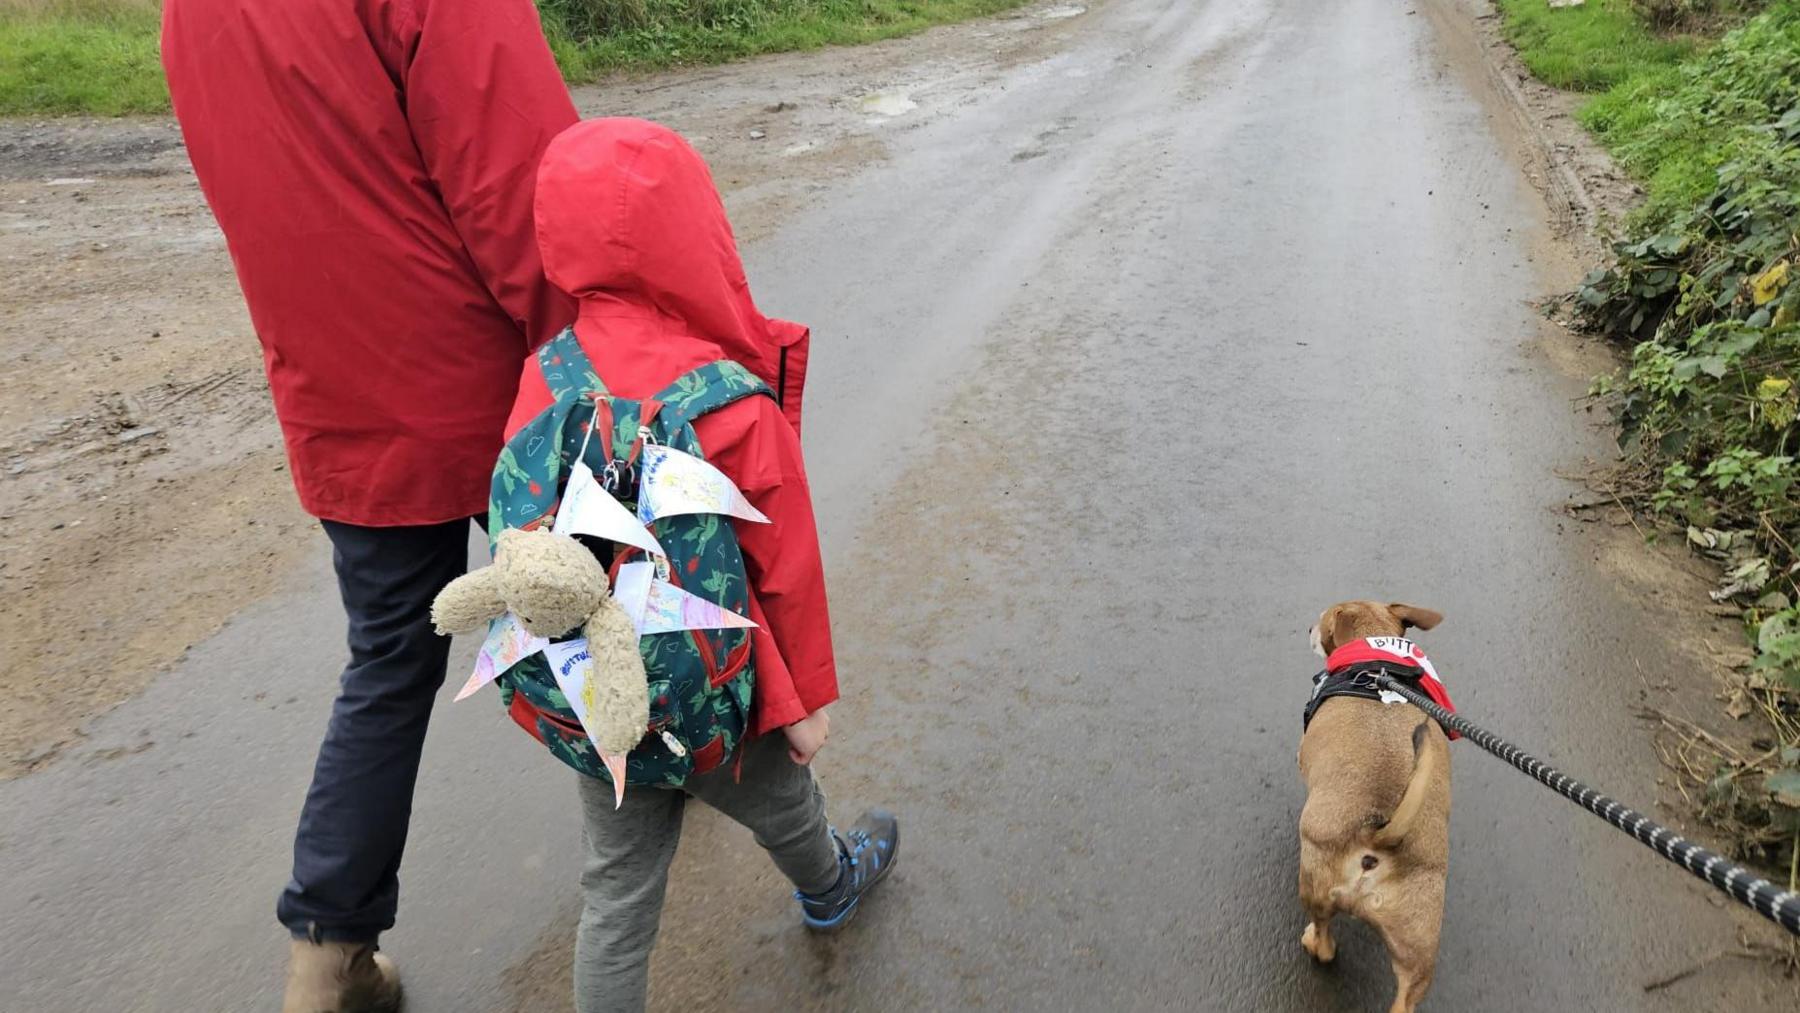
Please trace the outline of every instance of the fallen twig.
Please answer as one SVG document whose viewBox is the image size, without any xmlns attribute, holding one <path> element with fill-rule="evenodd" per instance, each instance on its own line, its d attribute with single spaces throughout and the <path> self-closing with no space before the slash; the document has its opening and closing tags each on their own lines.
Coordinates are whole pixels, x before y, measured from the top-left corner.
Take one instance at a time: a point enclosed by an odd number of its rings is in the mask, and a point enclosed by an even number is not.
<svg viewBox="0 0 1800 1013">
<path fill-rule="evenodd" d="M 1696 974 L 1707 966 L 1725 955 L 1723 951 L 1719 951 L 1707 956 L 1697 963 L 1674 974 L 1644 985 L 1642 990 L 1647 993 L 1661 990 L 1688 978 Z"/>
<path fill-rule="evenodd" d="M 1649 537 L 1635 519 L 1634 512 L 1625 505 L 1615 491 L 1608 490 L 1614 502 L 1624 513 L 1626 517 L 1641 538 L 1647 541 Z"/>
<path fill-rule="evenodd" d="M 1727 957 L 1756 960 L 1767 959 L 1772 955 L 1763 951 L 1763 947 L 1745 947 L 1740 939 L 1740 949 L 1715 951 L 1689 967 L 1666 977 L 1649 983 L 1643 986 L 1643 991 L 1648 993 L 1661 990 L 1695 975 L 1711 964 Z"/>
<path fill-rule="evenodd" d="M 1719 739 L 1711 733 L 1690 721 L 1669 714 L 1656 708 L 1645 706 L 1643 712 L 1665 724 L 1670 730 L 1683 733 L 1706 741 L 1722 754 L 1741 764 L 1745 762 L 1744 757 L 1736 749 Z"/>
</svg>

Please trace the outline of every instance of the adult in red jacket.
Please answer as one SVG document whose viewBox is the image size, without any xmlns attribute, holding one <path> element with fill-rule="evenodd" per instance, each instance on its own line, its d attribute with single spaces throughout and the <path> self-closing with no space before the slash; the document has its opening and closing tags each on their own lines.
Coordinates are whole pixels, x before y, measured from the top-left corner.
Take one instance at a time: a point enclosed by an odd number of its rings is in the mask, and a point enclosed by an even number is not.
<svg viewBox="0 0 1800 1013">
<path fill-rule="evenodd" d="M 328 533 L 349 623 L 351 653 L 296 833 L 294 874 L 278 902 L 278 916 L 296 938 L 287 1009 L 379 1009 L 398 1000 L 398 981 L 373 944 L 394 922 L 400 861 L 429 708 L 445 673 L 448 641 L 433 634 L 427 611 L 435 591 L 465 570 L 469 519 L 485 510 L 488 482 L 522 358 L 572 316 L 572 306 L 542 276 L 529 214 L 535 169 L 545 144 L 577 118 L 529 0 L 166 0 L 162 52 L 175 108 L 200 185 L 226 238 L 260 343 L 298 494 Z"/>
</svg>

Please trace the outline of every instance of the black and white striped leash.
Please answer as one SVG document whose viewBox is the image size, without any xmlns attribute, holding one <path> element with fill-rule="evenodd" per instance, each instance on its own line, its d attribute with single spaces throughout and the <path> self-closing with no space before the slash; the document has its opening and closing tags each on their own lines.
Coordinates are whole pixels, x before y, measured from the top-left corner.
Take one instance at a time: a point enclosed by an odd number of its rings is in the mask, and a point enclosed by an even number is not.
<svg viewBox="0 0 1800 1013">
<path fill-rule="evenodd" d="M 1517 747 L 1444 708 L 1403 681 L 1383 671 L 1375 676 L 1377 687 L 1394 692 L 1424 711 L 1446 729 L 1453 729 L 1477 745 L 1633 837 L 1656 852 L 1796 935 L 1800 935 L 1800 894 L 1782 889 L 1726 858 L 1690 842 L 1652 820 L 1534 758 Z"/>
</svg>

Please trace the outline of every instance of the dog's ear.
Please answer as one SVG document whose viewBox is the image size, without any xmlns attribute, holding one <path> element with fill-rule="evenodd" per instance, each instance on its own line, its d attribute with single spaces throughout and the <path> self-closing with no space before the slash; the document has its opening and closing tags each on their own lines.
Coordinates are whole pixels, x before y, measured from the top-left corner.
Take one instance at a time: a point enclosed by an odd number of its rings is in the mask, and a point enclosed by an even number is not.
<svg viewBox="0 0 1800 1013">
<path fill-rule="evenodd" d="M 1356 618 L 1352 610 L 1340 604 L 1327 609 L 1320 619 L 1321 648 L 1324 655 L 1328 656 L 1339 647 L 1355 638 L 1356 626 Z"/>
<path fill-rule="evenodd" d="M 1392 603 L 1387 608 L 1401 623 L 1404 630 L 1415 627 L 1429 631 L 1443 621 L 1443 615 L 1436 611 L 1400 603 Z"/>
</svg>

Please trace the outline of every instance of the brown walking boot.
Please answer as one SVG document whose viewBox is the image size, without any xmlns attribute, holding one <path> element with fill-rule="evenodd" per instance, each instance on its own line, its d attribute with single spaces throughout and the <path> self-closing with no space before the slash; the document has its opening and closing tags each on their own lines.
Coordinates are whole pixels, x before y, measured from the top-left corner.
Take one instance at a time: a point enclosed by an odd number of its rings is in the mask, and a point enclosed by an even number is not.
<svg viewBox="0 0 1800 1013">
<path fill-rule="evenodd" d="M 391 960 L 376 951 L 373 944 L 328 942 L 314 944 L 305 940 L 293 940 L 282 1013 L 396 1013 L 401 1008 L 402 994 L 398 973 Z"/>
</svg>

